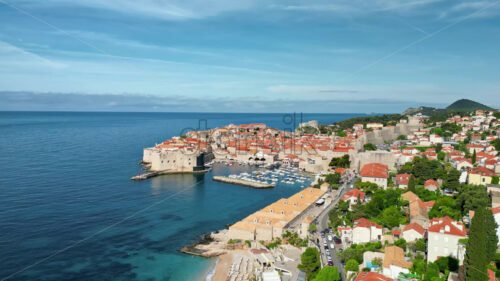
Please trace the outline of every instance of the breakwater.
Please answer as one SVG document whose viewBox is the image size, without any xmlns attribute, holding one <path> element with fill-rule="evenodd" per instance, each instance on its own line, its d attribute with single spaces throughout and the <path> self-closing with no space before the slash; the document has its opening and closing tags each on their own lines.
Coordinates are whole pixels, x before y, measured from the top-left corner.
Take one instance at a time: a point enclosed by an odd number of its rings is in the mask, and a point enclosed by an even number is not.
<svg viewBox="0 0 500 281">
<path fill-rule="evenodd" d="M 250 181 L 241 179 L 233 178 L 222 176 L 214 176 L 212 180 L 227 183 L 234 184 L 251 187 L 253 188 L 260 189 L 274 188 L 274 184 L 263 183 Z"/>
</svg>

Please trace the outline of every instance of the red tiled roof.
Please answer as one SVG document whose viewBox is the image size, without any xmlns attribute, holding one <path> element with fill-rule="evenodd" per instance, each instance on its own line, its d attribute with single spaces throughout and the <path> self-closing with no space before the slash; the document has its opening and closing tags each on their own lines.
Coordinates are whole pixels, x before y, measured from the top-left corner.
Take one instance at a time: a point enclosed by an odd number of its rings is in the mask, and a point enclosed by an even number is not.
<svg viewBox="0 0 500 281">
<path fill-rule="evenodd" d="M 433 232 L 437 233 L 441 232 L 442 229 L 445 234 L 446 234 L 465 237 L 466 236 L 466 232 L 465 228 L 461 222 L 457 222 L 447 216 L 440 218 L 434 218 L 430 221 L 430 225 L 428 229 L 429 232 Z M 460 228 L 454 225 L 454 223 L 462 227 Z M 448 230 L 446 230 L 446 227 L 448 227 Z"/>
<path fill-rule="evenodd" d="M 496 176 L 496 174 L 490 170 L 484 167 L 483 167 L 479 166 L 481 167 L 476 167 L 471 169 L 469 172 L 469 174 L 477 174 L 483 176 L 487 176 L 492 177 Z"/>
<path fill-rule="evenodd" d="M 379 225 L 373 222 L 372 222 L 365 218 L 361 218 L 355 221 L 354 222 L 354 228 L 359 227 L 369 228 L 370 227 L 375 227 L 380 229 L 383 227 Z"/>
<path fill-rule="evenodd" d="M 365 193 L 362 191 L 357 189 L 353 189 L 353 190 L 346 192 L 346 193 L 342 198 L 344 201 L 354 197 L 354 198 L 358 198 L 359 195 L 360 200 L 363 200 L 365 196 Z"/>
<path fill-rule="evenodd" d="M 413 229 L 414 230 L 420 234 L 423 235 L 425 231 L 425 230 L 420 224 L 416 223 L 410 223 L 404 227 L 403 232 L 408 231 Z"/>
<path fill-rule="evenodd" d="M 434 186 L 439 187 L 439 185 L 436 181 L 432 179 L 428 179 L 425 183 L 424 185 L 425 187 L 433 185 Z"/>
<path fill-rule="evenodd" d="M 411 176 L 410 174 L 399 174 L 397 175 L 396 176 L 396 184 L 400 184 L 407 185 L 409 182 L 409 180 Z"/>
<path fill-rule="evenodd" d="M 362 177 L 372 177 L 383 178 L 387 178 L 389 177 L 388 172 L 388 166 L 380 163 L 368 163 L 370 164 L 365 164 L 362 168 L 360 173 Z"/>
</svg>

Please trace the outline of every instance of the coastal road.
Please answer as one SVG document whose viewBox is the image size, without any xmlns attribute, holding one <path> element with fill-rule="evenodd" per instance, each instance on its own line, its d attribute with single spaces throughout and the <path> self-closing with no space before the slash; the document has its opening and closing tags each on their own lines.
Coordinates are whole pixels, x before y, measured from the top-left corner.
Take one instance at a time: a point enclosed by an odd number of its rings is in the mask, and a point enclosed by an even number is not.
<svg viewBox="0 0 500 281">
<path fill-rule="evenodd" d="M 323 245 L 323 240 L 319 234 L 323 231 L 328 231 L 328 224 L 329 218 L 328 214 L 330 210 L 334 208 L 338 203 L 340 199 L 346 192 L 352 189 L 352 185 L 356 177 L 354 176 L 344 178 L 344 184 L 339 188 L 339 192 L 332 202 L 316 219 L 318 224 L 317 229 L 320 232 L 316 235 L 315 240 L 319 238 L 319 245 L 317 245 L 320 251 L 320 254 L 322 265 L 327 265 L 328 263 L 326 251 Z M 344 268 L 340 260 L 337 256 L 338 247 L 342 245 L 335 244 L 335 249 L 330 249 L 331 259 L 332 257 L 333 266 L 337 267 L 341 275 L 342 280 L 346 280 Z M 328 242 L 328 244 L 334 243 L 333 240 L 332 243 Z"/>
</svg>

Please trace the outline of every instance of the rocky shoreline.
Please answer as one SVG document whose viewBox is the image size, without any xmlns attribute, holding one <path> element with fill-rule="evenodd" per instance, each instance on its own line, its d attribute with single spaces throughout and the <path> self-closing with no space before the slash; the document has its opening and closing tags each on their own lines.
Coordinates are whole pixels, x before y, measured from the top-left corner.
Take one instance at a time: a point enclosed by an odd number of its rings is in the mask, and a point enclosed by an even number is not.
<svg viewBox="0 0 500 281">
<path fill-rule="evenodd" d="M 216 257 L 227 253 L 227 244 L 224 238 L 226 230 L 214 232 L 202 235 L 199 241 L 193 243 L 193 244 L 185 246 L 179 251 L 186 254 L 194 255 L 207 258 Z"/>
</svg>

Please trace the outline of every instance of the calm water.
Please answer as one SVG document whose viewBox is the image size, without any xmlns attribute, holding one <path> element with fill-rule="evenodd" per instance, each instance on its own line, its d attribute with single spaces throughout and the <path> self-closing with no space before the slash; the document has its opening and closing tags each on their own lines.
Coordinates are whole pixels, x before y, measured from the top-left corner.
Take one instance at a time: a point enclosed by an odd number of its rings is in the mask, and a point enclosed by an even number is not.
<svg viewBox="0 0 500 281">
<path fill-rule="evenodd" d="M 215 261 L 186 255 L 177 252 L 183 245 L 194 242 L 202 234 L 221 228 L 238 220 L 280 198 L 289 196 L 299 190 L 298 186 L 279 186 L 271 190 L 258 190 L 211 181 L 213 174 L 227 174 L 249 168 L 235 167 L 219 167 L 204 175 L 170 175 L 134 183 L 128 179 L 138 172 L 143 149 L 180 133 L 185 128 L 199 128 L 199 119 L 205 119 L 208 128 L 230 124 L 240 124 L 261 122 L 282 129 L 294 128 L 293 117 L 279 114 L 217 114 L 195 113 L 56 113 L 0 112 L 0 279 L 16 273 L 10 280 L 198 280 Z M 352 114 L 305 114 L 302 121 L 315 120 L 327 123 L 356 116 Z M 205 128 L 205 122 L 201 122 L 200 128 Z M 64 252 L 55 252 L 67 248 Z"/>
</svg>

